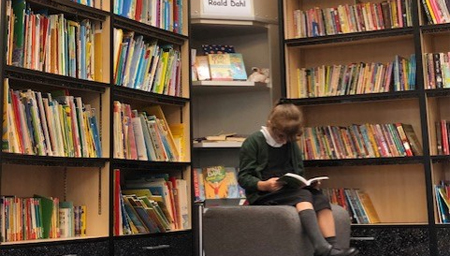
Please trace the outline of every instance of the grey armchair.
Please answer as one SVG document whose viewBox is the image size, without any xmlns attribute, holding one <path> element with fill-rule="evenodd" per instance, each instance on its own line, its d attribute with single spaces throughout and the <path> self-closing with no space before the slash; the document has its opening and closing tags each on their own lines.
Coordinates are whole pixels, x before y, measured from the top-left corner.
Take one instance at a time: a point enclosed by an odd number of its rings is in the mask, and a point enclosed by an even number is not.
<svg viewBox="0 0 450 256">
<path fill-rule="evenodd" d="M 203 244 L 205 256 L 272 256 L 276 255 L 285 256 L 313 256 L 313 247 L 309 240 L 303 232 L 298 213 L 294 207 L 286 206 L 234 206 L 230 207 L 215 207 L 206 209 L 203 218 Z M 350 219 L 347 211 L 341 207 L 336 205 L 332 205 L 333 215 L 335 219 L 337 239 L 338 245 L 342 248 L 348 248 L 350 237 Z"/>
</svg>

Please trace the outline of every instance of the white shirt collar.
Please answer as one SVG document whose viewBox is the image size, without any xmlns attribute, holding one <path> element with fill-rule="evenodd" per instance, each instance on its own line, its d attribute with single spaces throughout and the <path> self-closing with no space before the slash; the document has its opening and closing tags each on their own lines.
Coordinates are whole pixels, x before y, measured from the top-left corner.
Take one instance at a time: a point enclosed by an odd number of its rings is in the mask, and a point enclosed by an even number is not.
<svg viewBox="0 0 450 256">
<path fill-rule="evenodd" d="M 277 147 L 281 147 L 285 144 L 283 144 L 276 142 L 270 134 L 267 127 L 266 126 L 262 126 L 260 131 L 261 131 L 265 138 L 267 143 L 268 144 L 273 147 L 279 148 Z"/>
</svg>

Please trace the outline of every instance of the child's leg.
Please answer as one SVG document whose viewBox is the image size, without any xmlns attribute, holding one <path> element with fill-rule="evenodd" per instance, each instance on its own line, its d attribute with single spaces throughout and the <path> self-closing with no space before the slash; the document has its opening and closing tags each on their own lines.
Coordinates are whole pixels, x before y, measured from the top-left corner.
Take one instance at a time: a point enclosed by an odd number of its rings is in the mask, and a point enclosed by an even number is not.
<svg viewBox="0 0 450 256">
<path fill-rule="evenodd" d="M 323 235 L 330 244 L 334 246 L 335 244 L 335 239 L 332 239 L 336 237 L 335 224 L 333 214 L 331 210 L 329 209 L 324 209 L 317 212 L 318 223 L 320 227 L 320 229 Z"/>
<path fill-rule="evenodd" d="M 296 205 L 297 210 L 298 210 L 302 226 L 304 228 L 305 232 L 312 243 L 314 247 L 316 255 L 327 255 L 329 251 L 330 251 L 332 247 L 325 239 L 321 231 L 318 221 L 316 213 L 313 208 L 312 204 L 308 202 L 301 202 Z"/>
</svg>

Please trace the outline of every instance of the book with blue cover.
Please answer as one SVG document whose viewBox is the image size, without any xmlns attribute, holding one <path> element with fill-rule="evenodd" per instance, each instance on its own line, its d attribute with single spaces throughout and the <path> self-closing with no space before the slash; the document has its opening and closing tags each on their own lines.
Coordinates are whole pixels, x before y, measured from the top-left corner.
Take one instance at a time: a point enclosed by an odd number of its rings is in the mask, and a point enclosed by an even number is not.
<svg viewBox="0 0 450 256">
<path fill-rule="evenodd" d="M 244 63 L 242 54 L 238 53 L 231 53 L 229 54 L 230 58 L 230 63 L 233 80 L 247 80 L 247 75 Z"/>
</svg>

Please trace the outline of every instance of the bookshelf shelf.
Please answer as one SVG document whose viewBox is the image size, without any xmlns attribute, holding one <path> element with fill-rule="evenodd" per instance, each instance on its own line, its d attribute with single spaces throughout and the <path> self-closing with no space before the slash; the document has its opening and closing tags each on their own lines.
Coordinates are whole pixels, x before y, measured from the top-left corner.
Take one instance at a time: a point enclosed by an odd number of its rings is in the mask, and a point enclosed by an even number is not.
<svg viewBox="0 0 450 256">
<path fill-rule="evenodd" d="M 9 153 L 3 153 L 1 158 L 3 164 L 17 164 L 49 166 L 72 167 L 104 167 L 106 163 L 110 159 L 104 158 L 81 158 L 59 157 L 37 156 L 29 155 L 25 155 Z"/>
<path fill-rule="evenodd" d="M 195 94 L 199 94 L 226 93 L 252 92 L 259 91 L 268 91 L 271 89 L 264 83 L 257 83 L 245 81 L 196 81 L 192 83 L 192 89 Z"/>
<path fill-rule="evenodd" d="M 49 9 L 50 13 L 54 12 L 58 13 L 59 12 L 63 12 L 68 17 L 85 18 L 98 21 L 105 21 L 109 14 L 108 12 L 102 10 L 87 6 L 76 3 L 69 0 L 27 0 L 31 7 L 31 8 L 35 7 Z"/>
<path fill-rule="evenodd" d="M 243 88 L 252 88 L 267 87 L 267 84 L 263 83 L 247 81 L 194 81 L 193 80 L 192 85 L 197 88 L 204 87 L 224 87 Z"/>
<path fill-rule="evenodd" d="M 449 32 L 450 30 L 450 23 L 446 23 L 444 24 L 428 25 L 424 25 L 420 26 L 421 31 L 425 34 L 442 33 Z"/>
<path fill-rule="evenodd" d="M 234 148 L 238 149 L 242 146 L 242 142 L 197 142 L 199 143 L 194 143 L 193 146 L 194 149 L 221 149 L 221 148 L 225 149 Z"/>
<path fill-rule="evenodd" d="M 450 88 L 442 88 L 440 89 L 433 89 L 425 90 L 427 97 L 441 97 L 450 96 Z"/>
<path fill-rule="evenodd" d="M 178 22 L 182 34 L 174 33 L 116 15 L 110 9 L 115 7 L 116 1 L 110 0 L 95 1 L 95 7 L 86 6 L 71 0 L 12 0 L 13 8 L 9 7 L 10 1 L 1 0 L 1 25 L 5 40 L 0 45 L 5 53 L 1 55 L 1 71 L 3 90 L 3 96 L 15 104 L 2 104 L 9 121 L 4 120 L 6 134 L 13 134 L 4 139 L 4 149 L 0 154 L 0 195 L 12 195 L 25 202 L 28 198 L 42 195 L 52 200 L 53 208 L 61 202 L 83 207 L 86 218 L 86 235 L 58 239 L 55 231 L 54 238 L 10 237 L 0 240 L 0 251 L 11 256 L 21 255 L 68 254 L 130 256 L 138 239 L 143 238 L 148 242 L 141 247 L 150 246 L 154 243 L 164 243 L 171 254 L 192 256 L 191 175 L 191 122 L 189 70 L 189 0 L 175 1 L 184 20 Z M 122 232 L 116 232 L 120 208 L 117 186 L 125 187 L 125 181 L 134 171 L 144 176 L 148 174 L 168 175 L 185 189 L 183 197 L 176 195 L 183 217 L 172 226 L 170 231 L 159 234 L 130 235 L 121 240 Z M 174 67 L 178 68 L 172 79 L 171 90 L 179 90 L 181 97 L 165 95 L 114 85 L 114 66 L 115 28 L 120 28 L 144 37 L 146 43 L 158 40 L 158 46 L 172 44 L 177 52 Z M 179 155 L 166 152 L 167 158 L 179 162 L 142 161 L 115 159 L 116 142 L 126 138 L 123 133 L 119 134 L 116 124 L 123 124 L 114 111 L 115 100 L 123 101 L 132 111 L 152 113 L 152 119 L 145 120 L 141 127 L 160 125 L 166 135 L 172 129 L 177 129 L 176 138 L 169 142 L 171 148 L 184 146 Z M 40 21 L 41 26 L 48 25 L 49 34 L 36 32 L 34 26 L 20 26 L 17 16 L 14 25 L 18 32 L 9 28 L 11 18 L 4 10 L 23 11 L 27 21 Z M 78 155 L 95 155 L 101 146 L 102 155 L 97 158 L 40 156 L 54 150 L 54 140 L 62 146 L 53 155 Z M 49 50 L 41 55 L 39 51 L 48 48 L 31 47 L 28 35 L 38 42 L 45 42 L 37 35 L 46 35 Z M 20 33 L 24 40 L 24 46 L 11 45 L 16 33 Z M 96 81 L 80 79 L 58 74 L 72 74 L 78 77 L 93 77 Z M 166 9 L 174 12 L 174 4 L 171 0 Z M 91 138 L 86 135 L 95 129 L 99 131 Z M 38 71 L 41 67 L 57 74 Z M 117 169 L 124 169 L 117 180 Z M 30 155 L 11 153 L 26 151 Z M 46 145 L 38 144 L 34 141 L 45 141 Z M 22 65 L 33 69 L 19 67 L 13 65 Z M 126 251 L 114 250 L 118 246 Z M 174 207 L 171 214 L 178 214 Z M 144 70 L 142 77 L 149 76 Z M 17 123 L 16 117 L 24 118 Z M 128 125 L 132 125 L 131 114 Z M 11 31 L 10 38 L 5 31 Z M 136 64 L 140 63 L 136 54 Z M 48 122 L 55 119 L 59 122 Z"/>
<path fill-rule="evenodd" d="M 399 37 L 408 37 L 412 38 L 414 32 L 413 28 L 399 28 L 395 29 L 389 29 L 363 32 L 349 33 L 334 35 L 323 36 L 307 38 L 301 38 L 289 39 L 285 41 L 286 46 L 293 47 L 303 47 L 315 45 L 321 45 L 341 43 L 360 43 L 363 41 L 367 41 L 369 40 L 373 42 L 390 40 L 395 40 Z"/>
<path fill-rule="evenodd" d="M 147 24 L 123 17 L 115 14 L 113 17 L 113 27 L 133 31 L 146 37 L 151 38 L 157 39 L 163 41 L 167 43 L 171 43 L 177 45 L 183 45 L 188 38 L 186 35 L 176 33 L 155 27 L 151 26 Z"/>
<path fill-rule="evenodd" d="M 431 159 L 433 163 L 442 163 L 446 162 L 444 163 L 450 162 L 450 156 L 448 155 L 434 155 L 436 156 L 431 156 Z"/>
<path fill-rule="evenodd" d="M 114 100 L 123 100 L 127 101 L 145 103 L 166 104 L 182 106 L 189 102 L 189 99 L 185 98 L 161 94 L 139 90 L 134 89 L 121 86 L 114 86 L 113 95 Z"/>
<path fill-rule="evenodd" d="M 104 93 L 109 86 L 109 84 L 105 83 L 87 80 L 83 80 L 67 76 L 59 75 L 58 74 L 46 73 L 34 70 L 19 67 L 11 66 L 6 66 L 4 70 L 6 77 L 12 80 L 27 84 L 22 86 L 25 88 L 28 84 L 32 84 L 41 86 L 49 86 L 57 88 L 63 88 L 95 92 Z"/>
<path fill-rule="evenodd" d="M 378 93 L 367 94 L 345 95 L 339 96 L 321 97 L 309 98 L 295 99 L 285 98 L 281 101 L 290 102 L 299 106 L 304 105 L 312 105 L 329 104 L 352 103 L 362 102 L 377 101 L 391 100 L 408 99 L 412 99 L 417 98 L 418 100 L 419 94 L 417 91 L 402 91 L 398 92 L 394 92 Z"/>
<path fill-rule="evenodd" d="M 151 161 L 141 161 L 131 160 L 117 159 L 113 159 L 112 162 L 115 168 L 126 169 L 147 170 L 151 170 L 155 171 L 156 170 L 175 169 L 179 169 L 188 167 L 190 164 L 190 162 L 173 162 Z"/>
<path fill-rule="evenodd" d="M 325 185 L 330 188 L 359 188 L 369 194 L 382 223 L 374 224 L 358 224 L 352 226 L 352 236 L 374 237 L 373 242 L 353 241 L 362 254 L 370 256 L 378 255 L 371 248 L 390 248 L 388 252 L 380 253 L 403 255 L 404 248 L 389 240 L 390 235 L 395 233 L 406 238 L 425 234 L 427 238 L 420 241 L 424 246 L 419 255 L 443 255 L 448 253 L 448 243 L 436 236 L 435 224 L 439 223 L 441 218 L 434 186 L 447 179 L 450 169 L 449 156 L 438 153 L 441 145 L 438 124 L 450 118 L 448 107 L 450 91 L 447 84 L 439 80 L 440 72 L 448 72 L 444 69 L 450 48 L 446 43 L 450 37 L 450 24 L 429 25 L 423 1 L 367 1 L 363 3 L 347 0 L 337 3 L 309 0 L 281 0 L 284 31 L 281 41 L 284 50 L 283 69 L 286 101 L 298 105 L 304 112 L 306 127 L 342 127 L 339 134 L 333 133 L 333 138 L 339 142 L 343 132 L 344 147 L 348 147 L 345 141 L 348 126 L 355 124 L 368 124 L 380 127 L 390 124 L 397 124 L 397 129 L 372 129 L 388 142 L 390 137 L 398 132 L 398 123 L 412 127 L 417 138 L 416 145 L 420 144 L 413 156 L 327 160 L 304 160 L 308 175 L 314 176 L 328 174 L 331 178 Z M 384 93 L 308 98 L 298 98 L 307 95 L 325 95 L 322 85 L 336 85 L 326 80 L 331 71 L 329 67 L 346 67 L 351 63 L 394 63 L 400 72 L 384 80 L 397 85 L 396 90 Z M 356 15 L 362 6 L 373 6 L 382 12 L 374 27 Z M 314 26 L 305 14 L 313 12 L 324 16 L 324 26 L 318 25 L 317 31 L 304 31 L 302 22 Z M 340 9 L 357 10 L 344 15 L 339 11 L 338 19 L 349 21 L 341 26 L 335 26 L 327 11 Z M 385 14 L 394 6 L 399 7 L 398 18 Z M 309 87 L 304 77 L 314 79 L 319 90 Z M 415 85 L 411 90 L 398 90 L 399 83 Z M 295 39 L 294 35 L 320 35 L 338 33 L 339 34 Z M 313 158 L 317 153 L 306 144 L 307 158 Z M 383 145 L 383 139 L 377 138 L 374 144 Z M 319 128 L 310 137 L 321 136 Z M 411 184 L 422 191 L 411 192 Z M 399 57 L 403 59 L 401 67 L 398 63 Z M 317 77 L 307 77 L 314 72 Z M 338 79 L 348 78 L 339 74 Z M 391 142 L 391 151 L 396 151 Z M 311 72 L 304 76 L 304 70 Z M 388 239 L 381 242 L 381 236 Z M 320 77 L 324 69 L 326 75 Z M 415 212 L 404 211 L 410 208 Z M 407 79 L 399 80 L 400 76 Z"/>
<path fill-rule="evenodd" d="M 303 164 L 307 167 L 320 167 L 343 166 L 356 166 L 389 165 L 394 165 L 417 164 L 423 164 L 424 158 L 420 156 L 415 156 L 413 157 L 399 157 L 377 158 L 373 158 L 351 159 L 347 159 L 325 160 L 305 160 Z"/>
</svg>

